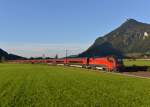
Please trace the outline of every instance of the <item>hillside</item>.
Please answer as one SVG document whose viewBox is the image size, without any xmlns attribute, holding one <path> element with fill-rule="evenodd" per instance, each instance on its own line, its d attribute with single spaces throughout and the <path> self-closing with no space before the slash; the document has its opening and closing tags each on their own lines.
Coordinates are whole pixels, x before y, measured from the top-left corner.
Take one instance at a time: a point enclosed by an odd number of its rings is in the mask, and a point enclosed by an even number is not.
<svg viewBox="0 0 150 107">
<path fill-rule="evenodd" d="M 12 60 L 21 59 L 25 59 L 25 58 L 17 55 L 11 54 L 9 54 L 5 51 L 1 49 L 0 50 L 0 61 L 2 57 L 3 58 L 7 60 Z"/>
<path fill-rule="evenodd" d="M 130 56 L 128 57 L 136 56 L 138 56 L 136 57 L 147 54 L 148 56 L 150 53 L 150 24 L 146 24 L 146 23 L 139 22 L 133 19 L 128 19 L 128 20 L 124 22 L 121 26 L 111 32 L 107 34 L 102 37 L 97 38 L 93 45 L 90 47 L 84 52 L 79 55 L 81 57 L 86 57 L 99 56 L 114 55 L 120 57 Z"/>
</svg>

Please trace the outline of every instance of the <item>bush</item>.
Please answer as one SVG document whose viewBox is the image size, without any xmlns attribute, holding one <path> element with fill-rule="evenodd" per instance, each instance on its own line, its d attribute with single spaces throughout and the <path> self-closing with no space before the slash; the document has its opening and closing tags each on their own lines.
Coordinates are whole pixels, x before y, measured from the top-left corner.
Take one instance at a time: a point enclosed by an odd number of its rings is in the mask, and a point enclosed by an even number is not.
<svg viewBox="0 0 150 107">
<path fill-rule="evenodd" d="M 149 68 L 148 66 L 147 71 L 150 72 L 150 67 Z"/>
<path fill-rule="evenodd" d="M 5 57 L 2 56 L 0 59 L 0 63 L 6 62 L 5 61 Z"/>
</svg>

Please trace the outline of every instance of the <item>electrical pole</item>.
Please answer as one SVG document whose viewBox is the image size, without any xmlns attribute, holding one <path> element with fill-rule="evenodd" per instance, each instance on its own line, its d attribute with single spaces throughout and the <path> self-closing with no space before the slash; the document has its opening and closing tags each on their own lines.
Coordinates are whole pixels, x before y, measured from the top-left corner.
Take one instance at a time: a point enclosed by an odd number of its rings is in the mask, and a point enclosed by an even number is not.
<svg viewBox="0 0 150 107">
<path fill-rule="evenodd" d="M 43 54 L 42 57 L 42 59 L 45 59 L 45 54 Z"/>
</svg>

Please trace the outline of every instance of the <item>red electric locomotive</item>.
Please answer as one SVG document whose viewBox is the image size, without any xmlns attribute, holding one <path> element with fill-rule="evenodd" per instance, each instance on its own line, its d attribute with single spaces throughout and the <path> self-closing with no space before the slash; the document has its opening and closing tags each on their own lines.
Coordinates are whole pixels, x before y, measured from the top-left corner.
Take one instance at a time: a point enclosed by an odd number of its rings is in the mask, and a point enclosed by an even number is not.
<svg viewBox="0 0 150 107">
<path fill-rule="evenodd" d="M 89 66 L 96 69 L 101 69 L 109 71 L 116 71 L 120 69 L 122 65 L 123 65 L 122 60 L 118 60 L 117 58 L 111 57 L 104 57 L 100 58 L 89 58 Z"/>
</svg>

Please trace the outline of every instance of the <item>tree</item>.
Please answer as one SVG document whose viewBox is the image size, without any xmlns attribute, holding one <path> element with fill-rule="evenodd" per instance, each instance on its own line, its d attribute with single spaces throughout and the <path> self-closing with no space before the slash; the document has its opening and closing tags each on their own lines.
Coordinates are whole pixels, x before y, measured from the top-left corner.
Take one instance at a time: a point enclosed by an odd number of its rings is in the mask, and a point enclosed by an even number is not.
<svg viewBox="0 0 150 107">
<path fill-rule="evenodd" d="M 0 60 L 1 64 L 3 62 L 5 62 L 5 57 L 3 56 L 1 56 Z"/>
<path fill-rule="evenodd" d="M 58 54 L 56 54 L 55 59 L 58 59 Z"/>
</svg>

